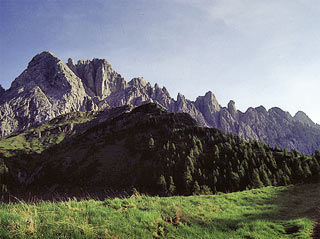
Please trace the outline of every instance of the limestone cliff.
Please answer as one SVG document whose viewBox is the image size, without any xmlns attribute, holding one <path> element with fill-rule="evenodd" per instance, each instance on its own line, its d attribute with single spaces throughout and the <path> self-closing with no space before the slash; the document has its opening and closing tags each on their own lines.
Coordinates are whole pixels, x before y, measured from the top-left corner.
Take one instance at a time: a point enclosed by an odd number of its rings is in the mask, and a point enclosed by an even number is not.
<svg viewBox="0 0 320 239">
<path fill-rule="evenodd" d="M 50 52 L 44 52 L 35 56 L 28 65 L 27 69 L 18 77 L 12 83 L 10 89 L 1 95 L 0 102 L 0 135 L 7 135 L 13 132 L 18 131 L 51 119 L 59 115 L 75 111 L 85 111 L 97 109 L 97 107 L 92 101 L 90 97 L 87 93 L 81 79 L 72 72 L 69 67 Z"/>
<path fill-rule="evenodd" d="M 203 126 L 210 127 L 216 127 L 226 133 L 234 133 L 247 139 L 261 140 L 272 145 L 291 149 L 295 148 L 305 153 L 311 153 L 320 148 L 320 126 L 312 122 L 310 118 L 302 112 L 298 112 L 294 117 L 279 108 L 273 108 L 267 111 L 264 107 L 250 108 L 245 112 L 237 110 L 234 101 L 230 101 L 227 107 L 222 107 L 212 92 L 207 92 L 204 96 L 200 96 L 194 101 L 189 100 L 179 93 L 177 99 L 173 99 L 165 87 L 161 88 L 157 84 L 153 86 L 141 77 L 135 78 L 128 82 L 118 73 L 114 69 L 105 59 L 80 60 L 76 63 L 70 58 L 66 64 L 49 52 L 43 52 L 32 59 L 27 68 L 20 76 L 13 81 L 9 90 L 5 91 L 0 86 L 0 136 L 4 136 L 9 134 L 49 120 L 59 115 L 71 112 L 96 110 L 126 105 L 138 106 L 150 102 L 156 102 L 172 112 L 187 112 Z"/>
</svg>

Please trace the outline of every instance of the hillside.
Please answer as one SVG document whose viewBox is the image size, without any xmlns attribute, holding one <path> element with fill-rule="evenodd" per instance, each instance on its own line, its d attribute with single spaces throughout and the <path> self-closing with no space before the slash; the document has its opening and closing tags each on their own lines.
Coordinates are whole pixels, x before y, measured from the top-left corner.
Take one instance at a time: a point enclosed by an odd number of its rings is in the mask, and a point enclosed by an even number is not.
<svg viewBox="0 0 320 239">
<path fill-rule="evenodd" d="M 95 193 L 113 190 L 118 191 L 130 191 L 135 188 L 144 193 L 159 195 L 182 195 L 230 192 L 272 185 L 285 185 L 317 180 L 320 173 L 320 151 L 311 156 L 306 156 L 295 150 L 291 151 L 272 147 L 255 141 L 247 142 L 235 135 L 226 135 L 217 129 L 200 127 L 198 123 L 189 115 L 185 113 L 171 113 L 159 105 L 151 103 L 134 108 L 128 107 L 122 107 L 99 112 L 70 114 L 61 116 L 41 126 L 30 129 L 19 134 L 6 137 L 0 140 L 0 149 L 2 153 L 3 168 L 8 169 L 1 171 L 1 183 L 7 186 L 10 192 L 15 195 L 20 195 L 26 192 L 43 197 L 57 193 L 70 196 L 78 195 L 82 192 Z"/>
<path fill-rule="evenodd" d="M 276 107 L 267 110 L 262 106 L 254 108 L 250 108 L 244 112 L 237 110 L 234 101 L 230 101 L 227 107 L 222 107 L 212 92 L 208 91 L 204 96 L 197 97 L 195 101 L 189 100 L 179 93 L 176 99 L 172 98 L 165 87 L 160 88 L 157 84 L 153 86 L 142 78 L 134 78 L 128 82 L 118 73 L 113 69 L 109 62 L 103 59 L 80 60 L 75 64 L 71 58 L 66 64 L 50 52 L 43 52 L 34 57 L 29 63 L 26 70 L 13 81 L 10 88 L 5 91 L 0 85 L 0 136 L 7 136 L 14 132 L 18 132 L 41 124 L 61 115 L 73 112 L 84 112 L 95 111 L 127 105 L 139 106 L 146 103 L 155 102 L 161 105 L 171 112 L 184 112 L 190 114 L 201 126 L 218 128 L 225 133 L 233 133 L 248 140 L 253 139 L 281 148 L 296 149 L 307 154 L 311 154 L 320 149 L 320 127 L 316 124 L 303 112 L 298 112 L 293 118 L 288 112 Z"/>
<path fill-rule="evenodd" d="M 0 238 L 13 239 L 21 238 L 50 239 L 71 238 L 78 239 L 119 238 L 199 238 L 203 239 L 207 238 L 224 239 L 228 238 L 245 239 L 293 239 L 297 238 L 304 239 L 319 238 L 319 229 L 316 225 L 317 217 L 319 217 L 320 193 L 320 184 L 309 184 L 296 186 L 278 187 L 269 187 L 234 193 L 210 196 L 170 197 L 159 198 L 136 194 L 129 198 L 106 199 L 102 201 L 89 200 L 77 201 L 70 199 L 64 202 L 47 202 L 41 201 L 28 204 L 23 202 L 6 204 L 0 203 Z"/>
</svg>

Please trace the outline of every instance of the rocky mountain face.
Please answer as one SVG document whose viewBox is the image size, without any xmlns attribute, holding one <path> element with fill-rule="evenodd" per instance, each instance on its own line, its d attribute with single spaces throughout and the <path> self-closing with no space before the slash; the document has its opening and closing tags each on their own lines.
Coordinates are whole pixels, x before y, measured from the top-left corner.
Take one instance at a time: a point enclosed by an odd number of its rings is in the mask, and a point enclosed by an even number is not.
<svg viewBox="0 0 320 239">
<path fill-rule="evenodd" d="M 187 99 L 179 93 L 176 100 L 170 97 L 169 93 L 165 87 L 161 88 L 157 84 L 153 86 L 142 78 L 135 78 L 127 83 L 120 74 L 119 75 L 105 59 L 81 60 L 76 63 L 71 59 L 65 64 L 50 52 L 43 52 L 32 59 L 27 68 L 20 76 L 13 81 L 11 87 L 5 92 L 0 87 L 0 136 L 8 135 L 13 132 L 22 130 L 49 120 L 66 113 L 80 111 L 89 111 L 116 107 L 124 105 L 138 106 L 150 102 L 157 102 L 171 112 L 184 112 L 189 114 L 203 126 L 208 127 L 216 127 L 226 133 L 234 133 L 247 139 L 259 140 L 272 145 L 291 149 L 295 148 L 302 152 L 312 154 L 316 149 L 320 149 L 320 127 L 312 122 L 303 112 L 298 112 L 293 118 L 289 113 L 277 108 L 273 108 L 267 111 L 264 107 L 250 108 L 245 112 L 237 111 L 234 101 L 230 101 L 227 107 L 222 107 L 211 91 L 193 101 Z"/>
<path fill-rule="evenodd" d="M 12 82 L 10 89 L 1 94 L 0 103 L 0 135 L 7 135 L 13 132 L 18 131 L 51 119 L 59 115 L 75 111 L 85 111 L 98 109 L 86 92 L 87 90 L 81 79 L 76 76 L 70 68 L 55 56 L 49 52 L 43 52 L 33 58 L 24 72 Z"/>
<path fill-rule="evenodd" d="M 314 123 L 304 112 L 300 111 L 299 111 L 295 114 L 294 118 L 295 120 L 300 122 L 311 127 L 312 127 L 320 129 L 320 125 Z"/>
</svg>

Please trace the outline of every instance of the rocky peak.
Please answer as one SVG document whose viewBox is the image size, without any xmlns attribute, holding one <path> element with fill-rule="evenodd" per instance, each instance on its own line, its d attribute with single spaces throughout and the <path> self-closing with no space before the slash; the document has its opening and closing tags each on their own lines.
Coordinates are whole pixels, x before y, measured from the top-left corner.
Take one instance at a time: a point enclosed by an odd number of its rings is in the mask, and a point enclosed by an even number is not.
<svg viewBox="0 0 320 239">
<path fill-rule="evenodd" d="M 196 99 L 195 103 L 199 108 L 208 107 L 208 110 L 213 113 L 216 112 L 220 111 L 221 108 L 214 94 L 210 91 L 208 91 L 204 96 L 200 96 Z"/>
<path fill-rule="evenodd" d="M 294 119 L 293 118 L 290 113 L 282 110 L 282 109 L 278 107 L 274 107 L 270 109 L 269 108 L 268 114 L 269 112 L 269 115 L 273 116 L 279 119 L 290 121 Z"/>
<path fill-rule="evenodd" d="M 161 89 L 157 83 L 155 83 L 154 88 L 156 91 L 158 90 L 162 90 Z"/>
<path fill-rule="evenodd" d="M 183 94 L 179 93 L 178 93 L 177 97 L 177 101 L 178 105 L 185 104 L 186 102 L 185 96 Z"/>
<path fill-rule="evenodd" d="M 70 66 L 68 65 L 73 65 L 74 67 L 74 60 L 72 58 L 68 58 L 68 62 L 67 65 Z"/>
<path fill-rule="evenodd" d="M 170 95 L 167 89 L 165 88 L 167 87 L 163 87 L 162 90 L 163 93 L 168 97 L 170 97 Z"/>
<path fill-rule="evenodd" d="M 228 104 L 228 109 L 229 113 L 233 116 L 235 116 L 237 112 L 235 105 L 235 102 L 232 100 L 230 100 Z"/>
<path fill-rule="evenodd" d="M 203 96 L 201 96 L 197 97 L 197 98 L 194 104 L 195 104 L 195 106 L 198 110 L 203 116 L 207 123 L 208 122 L 210 126 L 211 125 L 215 127 L 217 127 L 217 122 L 216 115 L 219 111 L 220 113 L 221 108 L 213 93 L 210 91 Z"/>
<path fill-rule="evenodd" d="M 295 120 L 307 125 L 311 126 L 315 126 L 315 124 L 303 111 L 299 111 L 295 114 L 294 118 Z"/>
<path fill-rule="evenodd" d="M 40 53 L 33 57 L 31 61 L 29 62 L 28 67 L 28 68 L 33 66 L 34 65 L 41 63 L 43 61 L 47 62 L 49 61 L 53 61 L 57 62 L 60 61 L 52 52 L 46 51 L 44 51 Z"/>
<path fill-rule="evenodd" d="M 74 65 L 74 60 L 71 58 L 69 58 L 67 64 L 68 67 L 78 76 L 77 70 L 75 64 Z"/>
<path fill-rule="evenodd" d="M 62 114 L 78 111 L 87 111 L 115 107 L 130 104 L 137 106 L 150 102 L 157 102 L 171 112 L 182 112 L 187 113 L 195 119 L 204 127 L 216 127 L 227 133 L 234 133 L 249 139 L 261 140 L 272 145 L 289 148 L 296 148 L 300 151 L 307 153 L 313 153 L 315 149 L 319 149 L 320 141 L 320 126 L 310 128 L 307 124 L 314 123 L 302 112 L 298 112 L 294 118 L 288 113 L 278 108 L 273 108 L 267 111 L 264 107 L 250 108 L 243 113 L 236 109 L 234 101 L 230 101 L 227 107 L 221 107 L 213 93 L 209 91 L 203 96 L 198 96 L 195 102 L 189 100 L 179 93 L 176 100 L 170 97 L 169 93 L 165 87 L 161 88 L 157 84 L 153 87 L 143 78 L 134 78 L 128 83 L 116 72 L 106 60 L 94 58 L 93 60 L 79 60 L 76 65 L 70 57 L 66 65 L 50 52 L 43 52 L 33 58 L 24 72 L 14 80 L 10 89 L 3 94 L 4 90 L 0 86 L 0 137 L 11 133 L 51 119 Z"/>
<path fill-rule="evenodd" d="M 5 99 L 0 104 L 0 136 L 7 135 L 18 130 L 22 130 L 31 126 L 39 124 L 51 119 L 62 114 L 77 111 L 87 111 L 91 109 L 96 109 L 95 105 L 87 94 L 80 78 L 76 76 L 70 68 L 53 54 L 50 52 L 46 51 L 37 55 L 30 61 L 26 70 L 12 82 L 11 87 L 5 95 Z"/>
<path fill-rule="evenodd" d="M 142 87 L 140 86 L 144 87 L 149 83 L 142 77 L 136 77 L 138 78 L 134 78 L 129 82 L 127 83 L 131 86 Z"/>
<path fill-rule="evenodd" d="M 114 71 L 111 65 L 104 59 L 95 58 L 92 60 L 79 60 L 73 69 L 72 62 L 68 63 L 69 66 L 77 76 L 79 76 L 83 82 L 83 83 L 91 90 L 87 93 L 93 97 L 96 96 L 101 100 L 109 96 L 115 89 L 123 88 L 123 80 L 120 74 Z"/>
<path fill-rule="evenodd" d="M 16 89 L 22 87 L 26 89 L 31 88 L 42 83 L 48 83 L 54 85 L 58 79 L 55 74 L 56 74 L 59 63 L 62 63 L 55 55 L 47 51 L 45 51 L 39 54 L 38 54 L 30 61 L 26 70 L 17 78 L 13 81 L 11 85 L 11 89 Z"/>
<path fill-rule="evenodd" d="M 266 114 L 267 114 L 267 111 L 265 107 L 263 106 L 259 106 L 254 109 L 259 113 Z"/>
</svg>

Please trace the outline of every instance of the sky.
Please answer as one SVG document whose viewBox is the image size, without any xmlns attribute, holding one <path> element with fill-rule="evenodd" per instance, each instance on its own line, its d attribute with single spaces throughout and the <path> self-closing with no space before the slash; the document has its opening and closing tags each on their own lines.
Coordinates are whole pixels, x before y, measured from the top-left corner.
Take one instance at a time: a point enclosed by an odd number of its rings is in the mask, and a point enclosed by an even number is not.
<svg viewBox="0 0 320 239">
<path fill-rule="evenodd" d="M 237 109 L 244 111 L 249 107 L 256 107 L 262 105 L 268 109 L 277 106 L 293 115 L 301 109 L 314 121 L 320 124 L 320 109 L 318 105 L 320 100 L 320 5 L 319 0 L 131 0 L 0 0 L 0 84 L 6 89 L 10 87 L 11 83 L 27 66 L 32 57 L 45 50 L 51 51 L 65 63 L 70 56 L 76 61 L 80 59 L 105 58 L 127 81 L 134 77 L 143 77 L 152 84 L 166 87 L 174 99 L 179 91 L 192 101 L 209 91 L 213 92 L 221 105 L 226 106 L 230 99 L 235 101 Z"/>
</svg>

